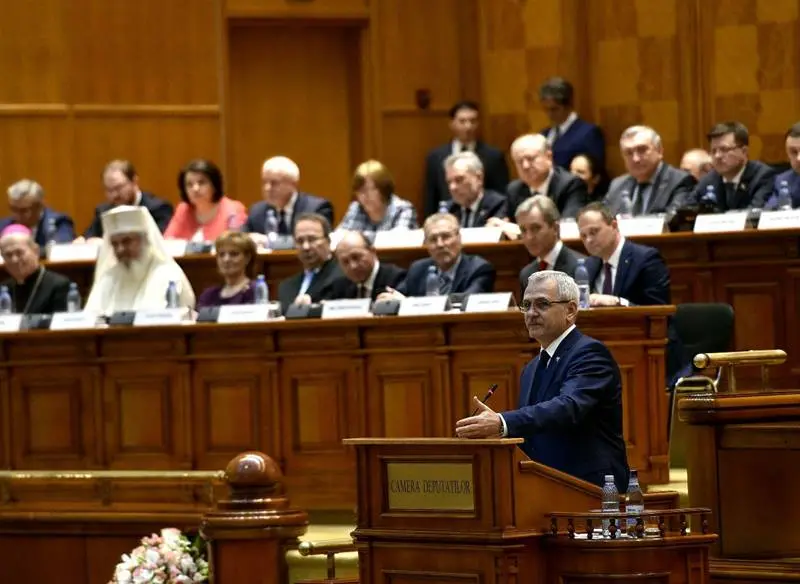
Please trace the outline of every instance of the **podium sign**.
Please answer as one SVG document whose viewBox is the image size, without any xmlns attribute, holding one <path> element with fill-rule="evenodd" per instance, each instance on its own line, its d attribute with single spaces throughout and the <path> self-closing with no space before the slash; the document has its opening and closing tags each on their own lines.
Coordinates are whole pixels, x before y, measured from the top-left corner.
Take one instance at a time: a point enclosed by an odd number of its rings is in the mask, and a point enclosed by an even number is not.
<svg viewBox="0 0 800 584">
<path fill-rule="evenodd" d="M 462 511 L 475 511 L 475 492 L 473 474 L 473 466 L 471 462 L 457 463 L 441 463 L 437 461 L 425 462 L 388 462 L 386 467 L 388 490 L 388 510 Z"/>
</svg>

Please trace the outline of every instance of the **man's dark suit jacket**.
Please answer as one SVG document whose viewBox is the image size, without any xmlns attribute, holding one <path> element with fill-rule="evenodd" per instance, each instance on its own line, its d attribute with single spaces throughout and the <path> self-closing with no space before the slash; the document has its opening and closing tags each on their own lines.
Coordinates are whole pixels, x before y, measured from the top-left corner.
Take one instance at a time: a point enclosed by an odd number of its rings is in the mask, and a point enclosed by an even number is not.
<svg viewBox="0 0 800 584">
<path fill-rule="evenodd" d="M 323 264 L 313 278 L 309 287 L 306 292 L 310 296 L 313 303 L 334 298 L 335 283 L 339 279 L 345 277 L 335 259 L 331 258 Z M 278 297 L 284 314 L 298 295 L 304 276 L 304 272 L 302 271 L 282 281 L 279 285 Z"/>
<path fill-rule="evenodd" d="M 569 128 L 552 146 L 553 160 L 561 168 L 568 169 L 573 158 L 580 154 L 589 154 L 594 157 L 603 169 L 605 158 L 605 147 L 603 134 L 599 127 L 595 125 L 578 118 Z M 540 133 L 547 136 L 552 127 L 544 128 Z"/>
<path fill-rule="evenodd" d="M 773 190 L 769 200 L 765 205 L 765 209 L 775 209 L 778 207 L 780 191 L 782 187 L 782 183 L 786 182 L 792 201 L 792 208 L 800 207 L 800 174 L 791 169 L 776 175 L 773 184 Z"/>
<path fill-rule="evenodd" d="M 596 485 L 603 486 L 605 474 L 613 474 L 618 489 L 621 493 L 627 490 L 629 470 L 623 433 L 621 382 L 619 368 L 607 348 L 600 342 L 573 329 L 559 345 L 542 376 L 534 385 L 538 356 L 526 365 L 521 376 L 518 409 L 502 413 L 510 437 L 520 437 L 526 440 L 520 447 L 531 459 Z"/>
<path fill-rule="evenodd" d="M 142 192 L 140 206 L 147 208 L 162 233 L 165 231 L 172 217 L 174 209 L 170 203 L 159 198 L 150 193 Z M 99 205 L 95 208 L 95 215 L 91 224 L 84 234 L 84 238 L 97 237 L 103 237 L 102 215 L 114 206 L 107 202 Z"/>
<path fill-rule="evenodd" d="M 462 293 L 466 294 L 479 293 L 488 293 L 493 292 L 496 274 L 494 266 L 481 257 L 462 253 L 460 262 L 455 274 L 450 293 Z M 396 289 L 406 296 L 426 296 L 426 282 L 429 266 L 433 265 L 433 261 L 430 257 L 412 262 L 406 278 Z"/>
<path fill-rule="evenodd" d="M 562 217 L 569 218 L 574 218 L 582 207 L 588 203 L 588 192 L 586 184 L 583 180 L 560 167 L 554 166 L 552 176 L 548 188 L 547 196 L 555 202 Z M 509 218 L 513 220 L 516 209 L 522 202 L 533 194 L 528 186 L 518 179 L 509 184 L 507 189 Z"/>
<path fill-rule="evenodd" d="M 386 291 L 387 286 L 395 289 L 406 277 L 406 270 L 390 263 L 380 262 L 379 268 L 375 278 L 371 292 L 371 300 L 374 302 L 379 294 Z M 353 299 L 358 297 L 358 284 L 345 277 L 336 279 L 333 286 L 332 299 Z"/>
<path fill-rule="evenodd" d="M 495 217 L 503 219 L 508 217 L 508 203 L 506 195 L 490 190 L 485 190 L 477 211 L 477 216 L 473 218 L 471 227 L 485 227 L 488 218 Z M 462 208 L 459 204 L 452 202 L 447 210 L 461 221 L 462 215 Z"/>
<path fill-rule="evenodd" d="M 41 282 L 32 299 L 25 314 L 51 314 L 55 312 L 65 312 L 67 308 L 67 297 L 70 285 L 69 279 L 55 272 L 44 270 Z M 18 284 L 11 278 L 4 280 L 3 285 L 7 286 L 15 304 L 15 312 L 22 313 L 35 285 L 38 275 L 38 271 L 27 278 L 23 284 Z"/>
<path fill-rule="evenodd" d="M 724 212 L 730 210 L 735 210 L 753 208 L 763 208 L 772 194 L 775 171 L 772 167 L 761 162 L 752 160 L 747 162 L 739 183 L 737 187 L 733 201 L 727 200 L 723 178 L 715 169 L 711 171 L 699 181 L 695 189 L 687 199 L 687 206 L 697 205 L 706 193 L 708 185 L 713 185 L 717 201 L 715 206 L 717 211 Z"/>
<path fill-rule="evenodd" d="M 670 305 L 670 278 L 669 271 L 658 250 L 654 248 L 634 243 L 626 238 L 621 252 L 612 294 L 618 297 L 627 299 L 631 305 Z M 597 257 L 590 257 L 585 261 L 591 288 L 594 291 L 594 284 L 602 269 L 602 260 Z"/>
<path fill-rule="evenodd" d="M 663 162 L 660 168 L 653 177 L 646 209 L 642 207 L 641 194 L 637 196 L 635 215 L 640 215 L 664 213 L 669 214 L 684 206 L 686 199 L 695 187 L 696 181 L 690 174 Z M 604 201 L 604 203 L 615 216 L 620 208 L 623 198 L 623 194 L 626 193 L 633 204 L 637 188 L 637 182 L 635 178 L 628 174 L 616 178 L 612 181 Z"/>
<path fill-rule="evenodd" d="M 574 277 L 574 272 L 578 265 L 578 259 L 583 258 L 583 255 L 571 249 L 564 244 L 556 259 L 554 266 L 549 269 L 551 269 L 565 273 L 571 277 Z M 521 290 L 520 300 L 522 298 L 527 287 L 530 276 L 534 273 L 539 271 L 539 262 L 535 259 L 531 263 L 527 265 L 520 271 L 519 275 Z"/>
<path fill-rule="evenodd" d="M 452 154 L 453 143 L 449 142 L 430 151 L 426 158 L 426 164 L 424 194 L 424 217 L 430 216 L 438 211 L 440 201 L 451 199 L 443 165 L 446 158 Z M 509 181 L 509 170 L 503 152 L 478 140 L 475 146 L 475 153 L 482 161 L 484 168 L 484 185 L 487 190 L 493 190 L 501 193 L 505 191 Z"/>
<path fill-rule="evenodd" d="M 57 243 L 67 243 L 71 242 L 75 239 L 73 219 L 66 215 L 45 207 L 37 227 L 35 241 L 43 251 L 48 242 L 53 241 Z M 0 232 L 10 225 L 18 222 L 12 217 L 8 217 L 0 220 Z"/>
<path fill-rule="evenodd" d="M 286 226 L 289 230 L 289 235 L 293 234 L 295 225 L 298 217 L 304 213 L 316 213 L 326 218 L 331 225 L 333 224 L 333 209 L 331 203 L 325 199 L 308 193 L 298 192 L 291 217 L 291 225 Z M 266 213 L 268 208 L 276 209 L 271 205 L 264 201 L 260 201 L 252 206 L 243 230 L 249 233 L 265 233 L 266 229 Z"/>
</svg>

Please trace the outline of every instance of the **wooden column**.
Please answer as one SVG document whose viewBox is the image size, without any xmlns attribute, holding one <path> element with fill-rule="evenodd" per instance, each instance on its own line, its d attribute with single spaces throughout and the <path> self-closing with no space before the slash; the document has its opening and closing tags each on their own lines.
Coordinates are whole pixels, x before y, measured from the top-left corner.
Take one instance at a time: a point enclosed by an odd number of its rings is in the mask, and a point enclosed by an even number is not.
<svg viewBox="0 0 800 584">
<path fill-rule="evenodd" d="M 306 532 L 308 521 L 307 512 L 290 509 L 288 499 L 283 493 L 282 474 L 277 464 L 268 456 L 259 452 L 245 452 L 235 457 L 226 467 L 226 478 L 230 491 L 228 499 L 220 500 L 215 509 L 204 516 L 200 531 L 210 542 L 210 558 L 213 581 L 219 584 L 279 584 L 287 581 L 287 569 L 285 559 L 286 548 L 297 544 L 297 538 Z"/>
</svg>

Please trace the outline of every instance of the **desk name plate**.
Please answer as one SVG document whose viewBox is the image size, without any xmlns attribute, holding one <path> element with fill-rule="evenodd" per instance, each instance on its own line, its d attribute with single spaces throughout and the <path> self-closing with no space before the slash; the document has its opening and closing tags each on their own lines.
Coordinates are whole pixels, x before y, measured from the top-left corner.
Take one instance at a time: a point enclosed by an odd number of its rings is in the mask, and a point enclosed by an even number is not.
<svg viewBox="0 0 800 584">
<path fill-rule="evenodd" d="M 389 511 L 475 511 L 475 494 L 473 474 L 473 464 L 469 462 L 442 462 L 433 460 L 429 462 L 386 462 L 387 503 Z"/>
</svg>

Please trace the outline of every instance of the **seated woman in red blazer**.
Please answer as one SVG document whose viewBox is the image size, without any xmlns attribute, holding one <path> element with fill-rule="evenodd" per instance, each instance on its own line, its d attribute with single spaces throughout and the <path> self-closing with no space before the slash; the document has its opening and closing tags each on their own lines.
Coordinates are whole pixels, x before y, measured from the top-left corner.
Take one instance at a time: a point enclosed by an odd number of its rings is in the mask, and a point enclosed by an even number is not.
<svg viewBox="0 0 800 584">
<path fill-rule="evenodd" d="M 226 230 L 239 230 L 247 218 L 246 209 L 242 203 L 224 196 L 222 173 L 212 161 L 197 159 L 188 163 L 181 171 L 178 178 L 178 184 L 182 201 L 177 207 L 164 235 L 166 239 L 183 239 L 193 241 L 213 241 Z"/>
</svg>

